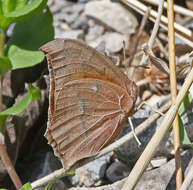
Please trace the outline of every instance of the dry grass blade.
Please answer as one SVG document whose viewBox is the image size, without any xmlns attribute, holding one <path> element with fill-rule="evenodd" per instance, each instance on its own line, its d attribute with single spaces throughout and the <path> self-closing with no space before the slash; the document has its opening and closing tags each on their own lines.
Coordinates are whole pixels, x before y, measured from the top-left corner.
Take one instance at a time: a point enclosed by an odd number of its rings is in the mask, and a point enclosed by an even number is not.
<svg viewBox="0 0 193 190">
<path fill-rule="evenodd" d="M 188 173 L 184 180 L 183 184 L 181 185 L 180 190 L 187 190 L 189 186 L 193 180 L 193 161 L 192 164 L 191 168 L 190 168 Z"/>
<path fill-rule="evenodd" d="M 193 11 L 190 10 L 186 8 L 176 5 L 174 5 L 174 11 L 177 13 L 179 13 L 185 16 L 191 17 L 189 16 L 193 17 Z M 157 0 L 142 0 L 149 3 L 150 3 L 154 5 L 159 5 L 159 1 Z M 164 2 L 164 8 L 167 8 L 167 2 Z"/>
<path fill-rule="evenodd" d="M 175 23 L 174 22 L 175 31 L 175 35 L 177 36 L 185 42 L 185 43 L 191 47 L 193 47 L 193 32 L 179 24 Z M 147 10 L 147 6 L 146 6 L 142 3 L 136 0 L 121 0 L 122 2 L 135 10 L 141 14 L 145 14 L 146 10 Z M 161 18 L 160 26 L 165 29 L 168 30 L 167 26 L 168 24 L 168 19 L 166 17 L 162 15 Z M 151 9 L 149 19 L 155 22 L 156 19 L 158 14 L 156 11 L 152 10 Z"/>
<path fill-rule="evenodd" d="M 167 132 L 175 117 L 179 107 L 185 96 L 193 81 L 193 68 L 185 80 L 185 81 L 175 101 L 175 102 L 170 108 L 163 120 L 161 124 L 146 147 L 142 154 L 135 165 L 125 183 L 122 189 L 123 190 L 133 190 L 136 185 L 139 179 L 145 170 L 154 154 L 155 153 L 158 146 L 161 142 L 163 138 Z"/>
<path fill-rule="evenodd" d="M 170 90 L 172 102 L 174 105 L 177 94 L 176 74 L 175 52 L 175 46 L 174 27 L 174 4 L 173 0 L 168 0 L 168 7 L 167 11 L 168 17 L 168 37 L 169 45 L 168 43 L 169 49 L 169 57 L 170 77 Z M 178 114 L 177 114 L 174 120 L 173 124 L 173 128 L 174 148 L 175 157 L 176 169 L 176 189 L 178 190 L 180 187 L 182 183 L 182 170 L 181 161 L 180 148 L 181 144 L 180 139 L 179 117 Z"/>
</svg>

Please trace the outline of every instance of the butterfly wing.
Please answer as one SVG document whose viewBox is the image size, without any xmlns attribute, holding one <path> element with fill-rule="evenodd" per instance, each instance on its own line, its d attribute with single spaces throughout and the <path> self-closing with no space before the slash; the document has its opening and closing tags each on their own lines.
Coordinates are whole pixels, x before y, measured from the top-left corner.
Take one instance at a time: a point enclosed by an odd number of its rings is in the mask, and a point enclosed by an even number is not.
<svg viewBox="0 0 193 190">
<path fill-rule="evenodd" d="M 45 45 L 41 48 L 46 54 L 48 61 L 51 81 L 50 92 L 50 101 L 48 125 L 46 136 L 49 142 L 53 147 L 56 155 L 61 158 L 64 168 L 70 167 L 73 164 L 80 159 L 94 155 L 114 140 L 126 123 L 126 118 L 134 106 L 136 98 L 136 85 L 131 81 L 109 60 L 92 48 L 80 42 L 73 40 L 69 40 L 57 39 Z"/>
</svg>

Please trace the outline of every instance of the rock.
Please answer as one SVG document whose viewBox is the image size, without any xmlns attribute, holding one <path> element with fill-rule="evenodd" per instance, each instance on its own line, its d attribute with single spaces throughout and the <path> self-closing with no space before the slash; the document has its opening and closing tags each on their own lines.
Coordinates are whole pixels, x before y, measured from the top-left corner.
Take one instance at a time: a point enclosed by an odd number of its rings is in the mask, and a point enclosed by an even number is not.
<svg viewBox="0 0 193 190">
<path fill-rule="evenodd" d="M 54 152 L 45 152 L 41 151 L 43 152 L 37 152 L 33 154 L 33 156 L 30 161 L 30 164 L 28 164 L 25 160 L 26 164 L 26 167 L 28 167 L 28 170 L 23 171 L 20 175 L 22 179 L 22 181 L 24 181 L 28 182 L 28 181 L 32 182 L 45 176 L 62 167 L 61 163 L 53 153 Z M 57 190 L 63 189 L 63 190 L 67 189 L 65 182 L 63 179 L 58 179 L 60 180 L 55 180 L 52 186 L 52 189 Z M 43 190 L 46 188 L 44 187 L 40 187 L 36 189 L 39 190 Z M 22 164 L 25 162 L 23 161 L 24 162 L 20 164 Z M 65 178 L 64 179 L 65 181 Z"/>
<path fill-rule="evenodd" d="M 71 25 L 71 29 L 81 29 L 85 31 L 85 33 L 88 29 L 88 21 L 87 17 L 83 14 L 82 14 L 80 15 L 79 15 L 78 19 L 75 20 Z"/>
<path fill-rule="evenodd" d="M 173 190 L 175 186 L 175 159 L 173 159 L 171 160 L 159 168 L 146 172 L 144 174 L 137 185 L 135 189 L 136 190 L 153 189 L 166 190 Z M 190 162 L 190 159 L 191 161 L 193 155 L 193 151 L 188 151 L 190 152 L 187 152 L 183 155 L 182 160 L 183 170 L 185 170 Z M 193 188 L 193 183 L 192 186 Z"/>
<path fill-rule="evenodd" d="M 157 158 L 153 158 L 151 161 L 151 165 L 152 163 L 153 168 L 160 167 L 161 166 L 167 162 L 167 158 L 165 157 L 156 157 Z"/>
<path fill-rule="evenodd" d="M 129 168 L 129 167 L 118 160 L 117 160 L 111 164 L 108 168 L 106 172 L 106 176 L 110 182 L 115 182 L 119 180 L 124 178 L 129 175 L 130 170 L 131 172 L 131 168 Z"/>
<path fill-rule="evenodd" d="M 84 13 L 83 12 L 85 5 L 86 4 L 80 3 L 75 3 L 77 4 L 71 3 L 67 3 L 67 5 L 62 9 L 55 14 L 54 15 L 54 20 L 55 34 L 55 38 L 70 38 L 74 39 L 83 38 L 84 31 L 87 31 L 88 29 L 88 20 Z M 81 30 L 81 34 L 80 32 Z"/>
<path fill-rule="evenodd" d="M 88 42 L 89 46 L 90 44 L 91 46 L 96 48 L 100 43 L 104 41 L 105 43 L 105 50 L 106 50 L 110 53 L 115 53 L 120 51 L 123 47 L 123 41 L 125 41 L 127 47 L 128 43 L 128 40 L 129 42 L 128 36 L 124 35 L 114 32 L 109 32 L 111 33 L 106 33 L 102 36 L 98 38 L 98 39 L 94 41 Z"/>
<path fill-rule="evenodd" d="M 90 27 L 88 31 L 88 33 L 85 38 L 86 42 L 88 43 L 93 41 L 100 37 L 103 33 L 104 31 L 104 27 L 103 27 L 99 25 L 95 24 L 95 25 Z"/>
<path fill-rule="evenodd" d="M 72 177 L 70 177 L 72 184 L 78 186 L 86 186 L 88 187 L 93 186 L 100 185 L 101 181 L 101 179 L 105 176 L 105 172 L 108 164 L 110 160 L 110 156 L 108 155 L 106 155 L 85 165 L 82 167 L 77 169 L 76 171 L 76 175 Z"/>
<path fill-rule="evenodd" d="M 72 4 L 73 3 L 66 1 L 56 0 L 52 1 L 54 0 L 49 0 L 48 3 L 49 8 L 50 8 L 52 13 L 56 13 L 63 9 L 63 8 Z"/>
<path fill-rule="evenodd" d="M 191 105 L 190 108 L 186 110 L 186 111 L 181 118 L 184 126 L 186 130 L 187 134 L 188 135 L 189 139 L 193 139 L 193 129 L 192 131 L 193 127 L 193 108 Z"/>
<path fill-rule="evenodd" d="M 119 32 L 123 34 L 130 34 L 134 33 L 136 28 L 138 25 L 137 19 L 126 9 L 118 3 L 113 3 L 108 0 L 102 0 L 100 1 L 91 1 L 86 4 L 85 11 L 86 15 L 95 19 L 96 19 L 115 31 Z"/>
<path fill-rule="evenodd" d="M 149 189 L 158 190 L 174 190 L 175 186 L 175 160 L 173 159 L 168 162 L 159 168 L 151 170 L 152 171 L 147 171 L 143 174 L 135 188 L 135 190 L 151 190 Z M 85 188 L 87 187 L 82 188 L 78 188 L 74 187 L 75 188 L 71 188 L 68 190 L 116 190 L 121 189 L 125 181 L 125 179 L 116 182 L 112 184 L 93 188 Z M 188 170 L 192 163 L 193 159 L 193 151 L 191 150 L 185 152 L 182 157 L 182 167 L 186 175 L 186 170 Z M 189 190 L 193 189 L 193 183 L 190 184 Z"/>
<path fill-rule="evenodd" d="M 63 38 L 78 39 L 82 39 L 83 37 L 83 32 L 84 34 L 83 30 L 69 30 L 71 31 L 66 31 L 59 34 L 56 34 L 56 38 Z"/>
<path fill-rule="evenodd" d="M 40 160 L 37 159 L 40 165 L 39 167 L 35 167 L 41 171 L 39 173 L 37 179 L 39 179 L 49 174 L 58 169 L 62 168 L 62 164 L 61 163 L 58 159 L 53 153 L 54 152 L 46 152 L 46 154 L 45 155 L 41 155 L 44 157 Z M 40 163 L 41 161 L 41 165 Z"/>
<path fill-rule="evenodd" d="M 79 16 L 82 11 L 83 13 L 84 8 L 84 4 L 73 4 L 75 5 L 70 5 L 63 8 L 61 12 L 57 15 L 60 15 L 58 16 L 59 20 L 67 22 L 69 24 L 71 24 L 78 19 L 79 19 Z"/>
</svg>

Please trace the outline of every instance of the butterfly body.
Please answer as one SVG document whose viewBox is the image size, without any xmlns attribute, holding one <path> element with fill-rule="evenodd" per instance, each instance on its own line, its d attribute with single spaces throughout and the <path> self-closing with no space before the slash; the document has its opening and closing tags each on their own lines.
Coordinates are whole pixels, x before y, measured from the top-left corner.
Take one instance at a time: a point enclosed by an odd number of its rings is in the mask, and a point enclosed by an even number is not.
<svg viewBox="0 0 193 190">
<path fill-rule="evenodd" d="M 102 149 L 113 141 L 120 133 L 123 128 L 127 123 L 127 117 L 132 115 L 137 95 L 137 88 L 134 82 L 128 79 L 112 62 L 112 61 L 94 49 L 76 40 L 64 39 L 56 39 L 41 47 L 41 50 L 45 52 L 48 62 L 48 66 L 51 80 L 50 87 L 48 126 L 45 136 L 54 149 L 55 153 L 61 160 L 64 168 L 67 168 L 71 166 L 80 159 L 95 155 Z"/>
</svg>

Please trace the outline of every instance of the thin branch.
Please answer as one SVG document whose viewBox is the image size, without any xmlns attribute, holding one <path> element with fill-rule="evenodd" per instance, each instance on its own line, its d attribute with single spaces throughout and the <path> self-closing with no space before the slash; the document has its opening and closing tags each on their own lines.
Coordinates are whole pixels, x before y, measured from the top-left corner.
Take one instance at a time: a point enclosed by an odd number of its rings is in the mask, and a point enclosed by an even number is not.
<svg viewBox="0 0 193 190">
<path fill-rule="evenodd" d="M 4 135 L 3 137 L 2 133 L 0 133 L 0 155 L 4 165 L 5 165 L 5 169 L 6 168 L 8 173 L 16 188 L 19 189 L 22 187 L 22 183 L 19 177 L 16 172 L 14 167 L 7 153 L 4 141 Z"/>
<path fill-rule="evenodd" d="M 153 45 L 156 38 L 160 23 L 163 10 L 163 8 L 164 0 L 160 0 L 159 2 L 158 13 L 153 29 L 152 33 L 148 42 L 148 44 L 147 44 L 149 49 L 152 50 Z M 144 54 L 140 63 L 140 65 L 148 64 L 147 63 L 148 59 L 149 59 L 148 55 L 146 55 Z"/>
<path fill-rule="evenodd" d="M 168 0 L 168 6 L 167 10 L 168 18 L 168 38 L 169 44 L 168 42 L 169 50 L 169 57 L 170 77 L 170 90 L 172 102 L 172 104 L 174 104 L 176 99 L 177 93 L 176 74 L 175 52 L 175 46 L 174 27 L 174 4 L 173 0 Z M 178 190 L 182 184 L 182 171 L 181 160 L 180 149 L 181 145 L 180 138 L 179 117 L 178 114 L 177 114 L 174 120 L 173 125 L 173 132 L 174 144 L 174 148 L 176 167 L 176 189 Z"/>
<path fill-rule="evenodd" d="M 193 32 L 190 30 L 177 23 L 174 23 L 175 31 L 175 35 L 179 37 L 182 40 L 188 45 L 191 47 L 193 47 Z M 120 1 L 127 5 L 141 14 L 145 14 L 146 10 L 147 10 L 147 6 L 146 6 L 142 3 L 137 0 L 122 0 Z M 168 19 L 164 16 L 162 14 L 161 19 L 160 26 L 166 30 L 167 32 L 168 30 Z M 151 9 L 149 19 L 155 22 L 156 19 L 158 14 L 156 11 L 152 10 Z"/>
<path fill-rule="evenodd" d="M 127 142 L 133 138 L 133 133 L 131 132 L 124 136 L 107 147 L 102 150 L 97 156 L 93 157 L 87 159 L 87 162 L 97 159 L 109 153 L 118 148 L 122 145 Z M 51 181 L 55 180 L 64 176 L 67 171 L 68 170 L 61 169 L 57 170 L 50 174 L 32 183 L 31 184 L 33 188 L 37 188 L 38 187 L 46 184 L 50 182 Z M 137 127 L 136 126 L 135 131 L 136 135 L 138 135 L 147 129 L 154 121 L 160 117 L 160 114 L 156 113 L 155 113 L 152 115 Z M 167 111 L 171 105 L 171 102 L 169 102 L 159 109 L 159 111 L 163 113 Z M 78 167 L 83 164 L 79 164 L 77 167 L 78 169 Z"/>
<path fill-rule="evenodd" d="M 63 177 L 67 171 L 62 168 L 62 169 L 57 170 L 46 176 L 40 179 L 35 181 L 36 182 L 31 183 L 32 188 L 34 189 L 41 186 L 45 185 L 52 181 L 54 181 L 58 179 Z"/>
<path fill-rule="evenodd" d="M 122 189 L 123 190 L 130 190 L 134 189 L 134 188 L 139 180 L 139 179 L 143 173 L 150 162 L 155 153 L 158 146 L 161 142 L 168 131 L 177 113 L 179 107 L 185 96 L 193 81 L 193 67 L 191 71 L 186 78 L 184 83 L 176 99 L 174 104 L 172 105 L 167 113 L 158 129 L 157 129 L 155 133 L 143 152 L 132 170 L 125 183 Z"/>
</svg>

